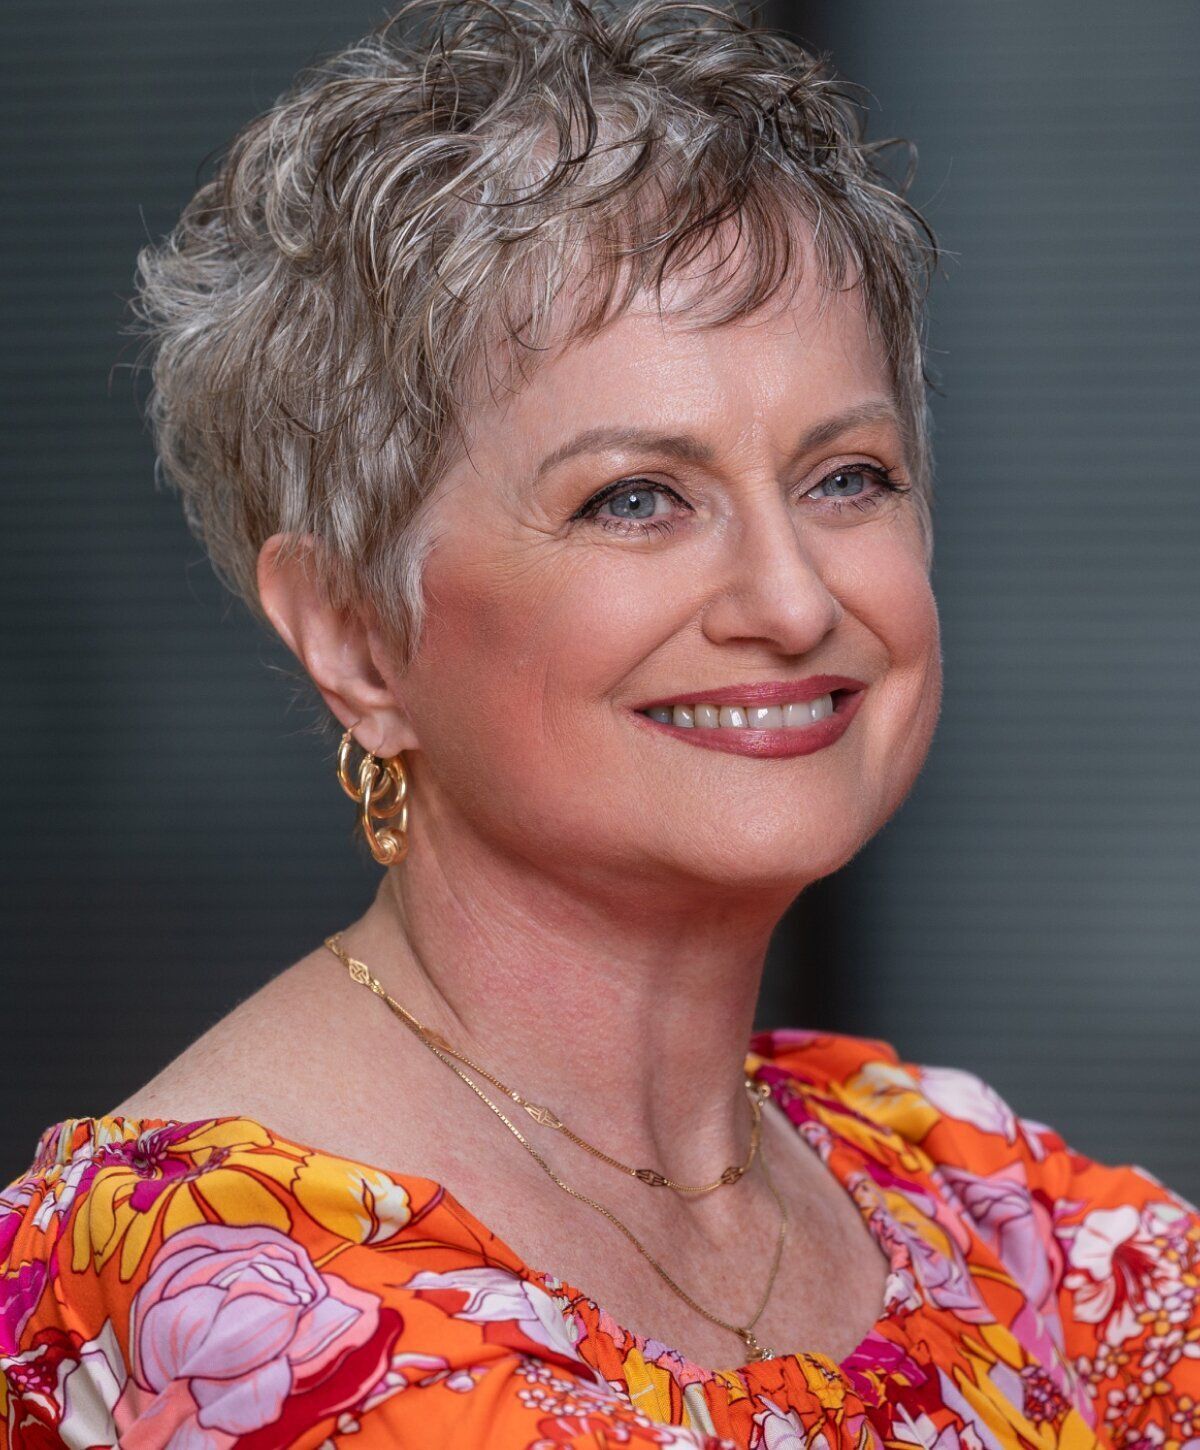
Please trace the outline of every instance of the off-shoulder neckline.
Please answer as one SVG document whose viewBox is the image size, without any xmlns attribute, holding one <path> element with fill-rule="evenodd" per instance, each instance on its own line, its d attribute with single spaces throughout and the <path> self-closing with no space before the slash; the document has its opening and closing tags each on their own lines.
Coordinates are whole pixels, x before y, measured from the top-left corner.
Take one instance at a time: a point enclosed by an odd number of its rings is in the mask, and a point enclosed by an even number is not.
<svg viewBox="0 0 1200 1450">
<path fill-rule="evenodd" d="M 851 1192 L 846 1173 L 830 1154 L 823 1164 L 856 1206 L 870 1234 L 890 1265 L 880 1311 L 863 1337 L 842 1360 L 816 1350 L 782 1351 L 773 1358 L 715 1370 L 691 1361 L 679 1351 L 623 1325 L 599 1303 L 576 1286 L 554 1274 L 531 1265 L 440 1181 L 356 1159 L 328 1148 L 302 1142 L 277 1132 L 261 1120 L 242 1114 L 228 1114 L 192 1120 L 101 1114 L 63 1119 L 46 1127 L 38 1142 L 39 1159 L 54 1134 L 73 1137 L 81 1126 L 88 1141 L 103 1147 L 95 1129 L 116 1126 L 118 1137 L 128 1142 L 130 1128 L 135 1138 L 165 1128 L 204 1129 L 244 1122 L 269 1137 L 272 1142 L 299 1155 L 334 1159 L 372 1175 L 382 1175 L 406 1190 L 417 1187 L 423 1200 L 440 1202 L 498 1258 L 507 1259 L 519 1275 L 556 1300 L 565 1300 L 573 1317 L 583 1304 L 595 1319 L 597 1331 L 611 1339 L 618 1337 L 684 1384 L 738 1380 L 749 1386 L 756 1378 L 775 1374 L 771 1367 L 790 1362 L 814 1362 L 843 1374 L 879 1337 L 879 1329 L 893 1317 L 892 1305 L 899 1289 L 897 1275 L 913 1269 L 904 1234 L 894 1232 L 886 1206 L 881 1199 L 868 1204 Z M 793 1095 L 799 1079 L 771 1059 L 751 1050 L 746 1059 L 747 1075 L 766 1078 L 778 1103 L 781 1089 L 791 1086 Z M 863 1147 L 826 1126 L 842 1150 L 862 1166 L 870 1161 Z M 663 1345 L 657 1352 L 647 1353 L 650 1344 Z M 785 1110 L 785 1114 L 797 1132 L 800 1128 Z"/>
</svg>

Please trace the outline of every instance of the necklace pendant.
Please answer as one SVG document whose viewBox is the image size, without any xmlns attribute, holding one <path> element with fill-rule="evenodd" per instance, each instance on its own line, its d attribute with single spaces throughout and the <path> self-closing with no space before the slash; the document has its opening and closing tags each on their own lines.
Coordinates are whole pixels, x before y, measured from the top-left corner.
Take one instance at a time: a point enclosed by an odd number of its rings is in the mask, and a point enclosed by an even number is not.
<svg viewBox="0 0 1200 1450">
<path fill-rule="evenodd" d="M 546 1106 L 526 1102 L 523 1106 L 532 1119 L 541 1124 L 557 1129 L 561 1129 L 563 1125 L 556 1115 Z"/>
<path fill-rule="evenodd" d="M 736 1331 L 745 1343 L 748 1354 L 749 1361 L 753 1362 L 773 1359 L 776 1357 L 773 1351 L 761 1345 L 751 1330 L 747 1328 L 740 1328 Z"/>
<path fill-rule="evenodd" d="M 643 1182 L 652 1186 L 668 1186 L 668 1180 L 658 1171 L 648 1168 L 639 1168 L 633 1171 L 633 1176 Z"/>
</svg>

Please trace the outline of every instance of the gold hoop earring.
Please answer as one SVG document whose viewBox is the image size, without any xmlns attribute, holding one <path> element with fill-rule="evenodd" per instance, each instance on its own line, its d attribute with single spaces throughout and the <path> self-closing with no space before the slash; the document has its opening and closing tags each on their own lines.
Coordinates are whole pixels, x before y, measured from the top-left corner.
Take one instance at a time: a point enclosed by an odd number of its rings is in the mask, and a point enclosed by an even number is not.
<svg viewBox="0 0 1200 1450">
<path fill-rule="evenodd" d="M 393 865 L 403 860 L 408 850 L 407 824 L 408 820 L 408 783 L 401 752 L 385 760 L 366 750 L 358 766 L 356 783 L 350 772 L 350 753 L 354 740 L 351 727 L 344 732 L 338 752 L 337 773 L 339 782 L 346 794 L 360 804 L 359 823 L 373 856 L 380 864 Z M 376 829 L 373 820 L 389 819 L 399 813 L 399 819 L 395 826 Z"/>
</svg>

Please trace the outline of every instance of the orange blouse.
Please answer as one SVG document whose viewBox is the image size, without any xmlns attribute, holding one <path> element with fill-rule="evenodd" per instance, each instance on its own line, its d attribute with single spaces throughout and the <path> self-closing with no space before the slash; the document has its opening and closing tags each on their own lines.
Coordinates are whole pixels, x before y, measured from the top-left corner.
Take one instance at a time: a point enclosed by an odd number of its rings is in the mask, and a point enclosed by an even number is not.
<svg viewBox="0 0 1200 1450">
<path fill-rule="evenodd" d="M 1105 1167 L 1073 1153 L 1050 1128 L 1018 1118 L 992 1089 L 965 1071 L 904 1064 L 886 1044 L 842 1036 L 779 1029 L 752 1038 L 747 1064 L 857 1206 L 892 1266 L 877 1324 L 842 1362 L 802 1350 L 714 1373 L 623 1327 L 577 1288 L 527 1264 L 437 1182 L 344 1159 L 279 1137 L 253 1119 L 228 1117 L 189 1123 L 109 1117 L 69 1119 L 44 1130 L 31 1168 L 0 1195 L 0 1446 L 245 1447 L 479 1447 L 507 1450 L 661 1446 L 782 1450 L 995 1450 L 999 1448 L 1200 1450 L 1200 1214 L 1140 1169 Z"/>
</svg>

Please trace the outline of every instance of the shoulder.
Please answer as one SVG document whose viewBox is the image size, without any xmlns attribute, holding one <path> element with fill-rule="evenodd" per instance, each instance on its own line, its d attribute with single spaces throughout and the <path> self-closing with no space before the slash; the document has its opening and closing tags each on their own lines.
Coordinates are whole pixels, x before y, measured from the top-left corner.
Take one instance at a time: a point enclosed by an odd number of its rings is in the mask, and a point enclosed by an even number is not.
<svg viewBox="0 0 1200 1450">
<path fill-rule="evenodd" d="M 1122 1414 L 1128 1392 L 1144 1397 L 1147 1384 L 1164 1404 L 1200 1402 L 1200 1211 L 1138 1164 L 1108 1164 L 1078 1151 L 1055 1129 L 1020 1114 L 995 1088 L 969 1069 L 907 1062 L 889 1044 L 827 1033 L 762 1034 L 755 1044 L 761 1055 L 795 1078 L 803 1110 L 855 1142 L 885 1171 L 886 1189 L 953 1231 L 940 1248 L 1004 1270 L 1047 1324 L 1058 1320 L 1057 1339 L 1081 1369 L 1097 1402 Z"/>
<path fill-rule="evenodd" d="M 146 1422 L 147 1443 L 165 1444 L 214 1426 L 232 1435 L 271 1425 L 288 1429 L 276 1443 L 294 1443 L 292 1434 L 321 1420 L 333 1399 L 351 1403 L 384 1374 L 402 1317 L 389 1283 L 391 1262 L 373 1249 L 401 1241 L 423 1216 L 435 1240 L 453 1238 L 456 1224 L 442 1213 L 438 1185 L 401 1182 L 380 1171 L 291 1144 L 247 1117 L 164 1123 L 109 1117 L 67 1120 L 46 1130 L 31 1167 L 0 1194 L 0 1367 L 7 1382 L 8 1423 L 35 1421 L 47 1444 L 116 1444 L 134 1422 Z"/>
<path fill-rule="evenodd" d="M 892 1139 L 894 1155 L 933 1173 L 944 1187 L 1019 1181 L 1054 1205 L 1063 1224 L 1093 1208 L 1170 1203 L 1200 1223 L 1198 1211 L 1137 1164 L 1107 1164 L 1075 1150 L 1056 1129 L 1021 1113 L 993 1086 L 968 1068 L 907 1061 L 886 1042 L 837 1034 L 785 1030 L 758 1034 L 752 1049 L 802 1084 L 819 1109 L 859 1120 Z"/>
<path fill-rule="evenodd" d="M 250 1118 L 153 1123 L 111 1117 L 67 1120 L 46 1130 L 31 1168 L 0 1193 L 0 1371 L 8 1393 L 0 1395 L 0 1442 L 50 1445 L 228 1443 L 311 1444 L 369 1416 L 380 1443 L 397 1443 L 435 1420 L 453 1434 L 469 1424 L 482 1444 L 495 1415 L 523 1432 L 537 1427 L 529 1390 L 552 1373 L 589 1408 L 620 1421 L 624 1412 L 610 1387 L 583 1362 L 556 1302 L 490 1234 L 429 1180 L 407 1179 L 279 1139 Z"/>
<path fill-rule="evenodd" d="M 311 1118 L 294 1110 L 322 1100 L 327 1092 L 336 1092 L 336 1073 L 330 1056 L 321 1050 L 327 1036 L 321 1029 L 330 1019 L 331 994 L 340 984 L 330 974 L 325 948 L 319 948 L 273 977 L 220 1018 L 155 1075 L 109 1111 L 107 1117 L 134 1120 L 196 1121 L 221 1117 L 247 1117 L 301 1131 Z M 352 1010 L 357 1003 L 343 992 L 336 1001 Z"/>
<path fill-rule="evenodd" d="M 848 1035 L 785 1029 L 757 1034 L 751 1047 L 821 1097 L 924 1150 L 932 1162 L 985 1168 L 1020 1157 L 1036 1164 L 1069 1150 L 1053 1128 L 1020 1115 L 993 1086 L 967 1068 L 908 1061 L 888 1042 Z"/>
</svg>

